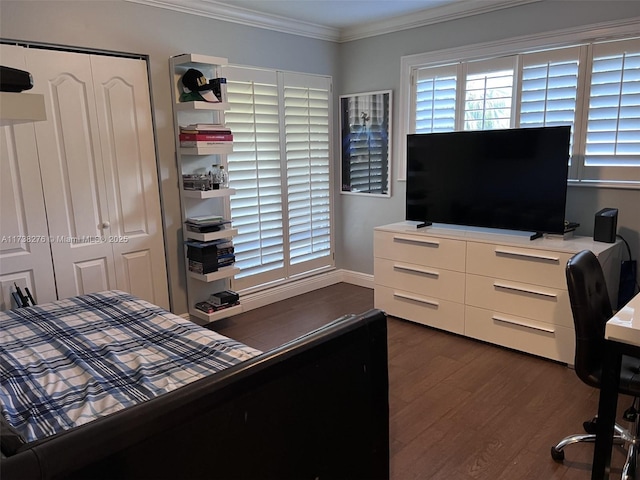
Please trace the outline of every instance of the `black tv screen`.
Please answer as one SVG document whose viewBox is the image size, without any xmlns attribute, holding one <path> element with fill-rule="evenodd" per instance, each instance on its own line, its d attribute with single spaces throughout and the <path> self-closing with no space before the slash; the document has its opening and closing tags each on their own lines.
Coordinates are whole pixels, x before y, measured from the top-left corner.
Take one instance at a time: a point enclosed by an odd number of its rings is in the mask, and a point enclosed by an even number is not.
<svg viewBox="0 0 640 480">
<path fill-rule="evenodd" d="M 570 135 L 570 126 L 499 130 L 467 131 L 407 135 L 407 148 L 406 219 L 428 223 L 440 223 L 546 233 L 562 234 L 564 230 Z"/>
</svg>

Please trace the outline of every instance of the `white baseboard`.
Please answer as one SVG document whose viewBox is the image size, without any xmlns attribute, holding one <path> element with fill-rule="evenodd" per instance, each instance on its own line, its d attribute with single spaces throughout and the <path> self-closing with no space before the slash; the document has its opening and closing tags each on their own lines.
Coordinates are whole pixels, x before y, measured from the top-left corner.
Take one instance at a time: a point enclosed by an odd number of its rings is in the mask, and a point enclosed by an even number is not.
<svg viewBox="0 0 640 480">
<path fill-rule="evenodd" d="M 242 295 L 241 300 L 243 311 L 247 311 L 264 306 L 338 283 L 344 282 L 368 288 L 374 288 L 373 275 L 343 270 L 336 270 L 329 272 L 320 274 L 251 294 Z"/>
<path fill-rule="evenodd" d="M 342 277 L 342 282 L 351 284 L 372 289 L 374 288 L 374 276 L 371 274 L 365 274 L 363 273 L 345 270 L 341 270 L 343 278 Z"/>
</svg>

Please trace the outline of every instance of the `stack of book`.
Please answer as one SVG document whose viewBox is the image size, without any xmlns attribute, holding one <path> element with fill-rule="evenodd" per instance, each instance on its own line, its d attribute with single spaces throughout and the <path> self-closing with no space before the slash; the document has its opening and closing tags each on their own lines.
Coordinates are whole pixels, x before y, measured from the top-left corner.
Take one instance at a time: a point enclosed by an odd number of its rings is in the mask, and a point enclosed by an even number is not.
<svg viewBox="0 0 640 480">
<path fill-rule="evenodd" d="M 190 124 L 186 126 L 181 126 L 179 137 L 181 147 L 204 147 L 230 144 L 233 140 L 233 135 L 230 129 L 220 124 L 214 124 L 198 123 L 196 124 Z"/>
<path fill-rule="evenodd" d="M 185 227 L 187 231 L 199 233 L 206 233 L 224 230 L 227 226 L 231 224 L 231 221 L 224 219 L 222 216 L 206 216 L 190 217 L 185 220 Z"/>
<path fill-rule="evenodd" d="M 186 241 L 187 249 L 187 255 L 189 266 L 189 270 L 198 274 L 206 274 L 218 271 L 221 268 L 233 265 L 235 262 L 235 257 L 233 244 L 229 240 L 223 239 L 205 242 L 193 240 Z"/>
</svg>

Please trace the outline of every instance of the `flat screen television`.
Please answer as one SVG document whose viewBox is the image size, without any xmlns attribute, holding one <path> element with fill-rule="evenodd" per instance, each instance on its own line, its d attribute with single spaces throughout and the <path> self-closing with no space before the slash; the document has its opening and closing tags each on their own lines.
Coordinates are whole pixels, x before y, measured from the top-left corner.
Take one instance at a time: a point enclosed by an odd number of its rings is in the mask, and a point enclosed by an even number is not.
<svg viewBox="0 0 640 480">
<path fill-rule="evenodd" d="M 540 127 L 500 130 L 466 131 L 407 135 L 406 219 L 426 224 L 439 223 L 532 232 L 539 235 L 545 233 L 564 234 L 570 134 L 570 126 Z"/>
</svg>

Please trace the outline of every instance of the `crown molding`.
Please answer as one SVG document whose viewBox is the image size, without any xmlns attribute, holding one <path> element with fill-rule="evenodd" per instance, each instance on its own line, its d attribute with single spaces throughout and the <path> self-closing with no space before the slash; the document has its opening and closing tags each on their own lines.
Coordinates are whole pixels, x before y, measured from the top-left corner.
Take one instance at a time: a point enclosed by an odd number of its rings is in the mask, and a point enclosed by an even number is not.
<svg viewBox="0 0 640 480">
<path fill-rule="evenodd" d="M 340 33 L 339 29 L 265 13 L 255 11 L 220 3 L 213 0 L 124 0 L 131 3 L 135 3 L 162 8 L 178 12 L 202 16 L 219 20 L 296 35 L 336 42 L 340 42 Z"/>
<path fill-rule="evenodd" d="M 162 8 L 178 12 L 202 16 L 219 20 L 296 35 L 340 43 L 443 22 L 526 4 L 539 2 L 545 0 L 486 0 L 474 2 L 462 0 L 449 4 L 381 21 L 340 29 L 237 7 L 212 0 L 124 0 L 129 2 Z"/>
<path fill-rule="evenodd" d="M 517 6 L 544 1 L 545 0 L 493 0 L 473 1 L 458 0 L 457 2 L 413 13 L 391 18 L 384 21 L 373 22 L 342 29 L 339 41 L 346 42 L 385 34 L 434 24 L 487 13 Z"/>
</svg>

